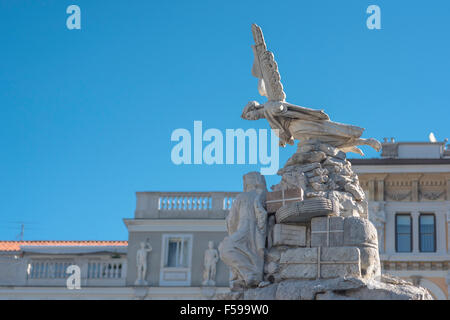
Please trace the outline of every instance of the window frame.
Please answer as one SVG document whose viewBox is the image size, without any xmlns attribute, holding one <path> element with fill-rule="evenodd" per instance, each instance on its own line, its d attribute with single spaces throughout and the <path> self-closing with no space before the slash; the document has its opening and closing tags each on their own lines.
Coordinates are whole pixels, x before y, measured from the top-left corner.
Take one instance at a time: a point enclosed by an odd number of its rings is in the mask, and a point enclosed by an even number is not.
<svg viewBox="0 0 450 320">
<path fill-rule="evenodd" d="M 419 216 L 418 223 L 419 224 L 418 228 L 419 248 L 419 252 L 428 253 L 434 253 L 437 251 L 436 232 L 436 216 L 434 213 L 424 212 L 423 213 L 421 212 Z M 422 227 L 421 220 L 422 216 L 432 216 L 433 218 L 433 242 L 434 250 L 432 251 L 422 251 L 422 241 L 421 237 L 422 233 Z"/>
<path fill-rule="evenodd" d="M 192 259 L 193 251 L 193 234 L 173 234 L 169 233 L 162 235 L 162 243 L 160 270 L 160 286 L 190 286 L 191 282 Z M 173 238 L 181 238 L 183 242 L 186 238 L 188 240 L 187 251 L 188 249 L 187 260 L 187 267 L 169 267 L 165 265 L 167 261 L 169 252 L 169 241 Z M 175 278 L 170 279 L 170 275 Z M 178 278 L 176 277 L 184 277 L 184 279 Z"/>
<path fill-rule="evenodd" d="M 413 221 L 411 213 L 396 213 L 395 216 L 395 249 L 396 253 L 412 253 L 414 249 L 413 248 Z M 398 217 L 401 216 L 405 216 L 409 217 L 410 223 L 410 251 L 399 251 L 398 244 L 398 234 L 399 236 L 398 229 Z"/>
</svg>

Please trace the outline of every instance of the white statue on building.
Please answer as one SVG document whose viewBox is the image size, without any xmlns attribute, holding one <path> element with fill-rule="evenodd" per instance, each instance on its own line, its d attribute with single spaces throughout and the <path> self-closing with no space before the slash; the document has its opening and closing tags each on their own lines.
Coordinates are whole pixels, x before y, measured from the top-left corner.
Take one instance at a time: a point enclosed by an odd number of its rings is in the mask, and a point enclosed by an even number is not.
<svg viewBox="0 0 450 320">
<path fill-rule="evenodd" d="M 148 253 L 152 251 L 152 247 L 147 239 L 147 243 L 143 242 L 140 243 L 140 247 L 137 251 L 136 256 L 137 274 L 137 278 L 135 282 L 135 285 L 146 285 L 148 284 L 146 280 L 147 268 L 147 263 Z"/>
<path fill-rule="evenodd" d="M 218 250 L 214 248 L 214 244 L 213 241 L 209 241 L 208 244 L 208 249 L 205 250 L 204 259 L 204 267 L 203 282 L 202 284 L 206 286 L 215 286 L 216 268 L 217 263 L 219 259 L 219 255 Z"/>
</svg>

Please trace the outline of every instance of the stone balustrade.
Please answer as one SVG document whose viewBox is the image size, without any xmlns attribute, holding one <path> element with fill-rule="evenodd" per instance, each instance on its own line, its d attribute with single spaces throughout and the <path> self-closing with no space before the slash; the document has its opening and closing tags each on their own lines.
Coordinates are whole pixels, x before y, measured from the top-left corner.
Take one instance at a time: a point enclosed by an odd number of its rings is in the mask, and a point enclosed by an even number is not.
<svg viewBox="0 0 450 320">
<path fill-rule="evenodd" d="M 62 260 L 44 259 L 33 259 L 28 261 L 26 275 L 26 285 L 42 285 L 65 286 L 67 278 L 71 275 L 65 272 L 69 266 L 74 265 L 80 267 L 81 277 L 81 286 L 108 286 L 125 285 L 127 263 L 126 258 L 114 259 L 70 259 Z"/>
<path fill-rule="evenodd" d="M 136 192 L 137 201 L 135 215 L 135 219 L 221 219 L 225 218 L 230 208 L 232 203 L 238 192 Z"/>
</svg>

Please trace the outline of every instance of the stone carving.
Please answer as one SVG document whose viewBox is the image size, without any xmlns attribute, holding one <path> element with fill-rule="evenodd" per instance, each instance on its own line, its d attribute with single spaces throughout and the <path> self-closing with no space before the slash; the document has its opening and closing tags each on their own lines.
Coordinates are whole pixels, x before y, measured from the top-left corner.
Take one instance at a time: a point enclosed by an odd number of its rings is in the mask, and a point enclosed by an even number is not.
<svg viewBox="0 0 450 320">
<path fill-rule="evenodd" d="M 221 259 L 232 269 L 231 293 L 221 298 L 234 299 L 355 299 L 431 299 L 426 290 L 406 283 L 381 276 L 377 231 L 373 224 L 368 220 L 368 201 L 356 175 L 346 157 L 346 152 L 363 153 L 357 146 L 368 145 L 379 151 L 381 144 L 374 139 L 360 139 L 363 129 L 355 126 L 332 122 L 322 110 L 314 110 L 287 103 L 273 54 L 267 50 L 261 30 L 258 26 L 253 25 L 252 30 L 255 43 L 253 47 L 255 58 L 252 73 L 259 79 L 258 88 L 261 95 L 268 97 L 269 101 L 262 105 L 252 101 L 243 109 L 242 118 L 250 120 L 265 118 L 273 129 L 277 129 L 281 145 L 293 144 L 295 138 L 299 141 L 296 151 L 278 172 L 281 182 L 270 188 L 274 191 L 267 194 L 264 180 L 257 172 L 244 175 L 245 192 L 237 196 L 227 219 L 228 235 L 219 247 Z M 247 183 L 250 177 L 259 182 Z"/>
<path fill-rule="evenodd" d="M 387 198 L 390 200 L 397 201 L 401 201 L 406 200 L 406 199 L 411 197 L 412 193 L 411 191 L 408 192 L 400 193 L 386 193 Z"/>
<path fill-rule="evenodd" d="M 231 268 L 231 276 L 230 283 L 233 288 L 253 287 L 258 285 L 263 280 L 264 253 L 266 237 L 267 219 L 267 213 L 265 209 L 266 183 L 264 178 L 259 172 L 252 172 L 244 175 L 244 192 L 238 195 L 233 202 L 231 210 L 226 219 L 227 227 L 229 236 L 224 239 L 219 246 L 220 258 Z"/>
<path fill-rule="evenodd" d="M 148 284 L 146 280 L 147 268 L 147 261 L 148 253 L 152 251 L 152 247 L 147 239 L 147 242 L 142 242 L 140 243 L 140 247 L 137 251 L 136 256 L 137 274 L 137 278 L 135 282 L 135 285 L 146 285 Z"/>
<path fill-rule="evenodd" d="M 429 191 L 431 192 L 420 192 L 420 194 L 424 199 L 429 200 L 437 200 L 445 195 L 446 191 L 439 191 L 433 192 Z"/>
<path fill-rule="evenodd" d="M 205 250 L 204 257 L 204 266 L 203 283 L 201 283 L 205 286 L 215 286 L 216 266 L 219 259 L 219 255 L 217 250 L 214 248 L 214 244 L 213 241 L 209 241 L 208 244 L 208 249 Z"/>
<path fill-rule="evenodd" d="M 279 130 L 280 143 L 282 146 L 294 143 L 294 139 L 297 139 L 306 141 L 312 139 L 319 138 L 323 141 L 335 147 L 339 147 L 344 152 L 350 151 L 362 154 L 362 151 L 355 146 L 360 145 L 369 145 L 373 147 L 378 151 L 381 149 L 381 144 L 374 139 L 361 139 L 360 137 L 364 129 L 359 127 L 329 121 L 329 117 L 324 111 L 311 109 L 291 104 L 285 101 L 285 94 L 280 79 L 281 79 L 273 53 L 267 50 L 261 28 L 253 23 L 252 30 L 255 45 L 252 46 L 255 58 L 252 70 L 252 75 L 258 78 L 258 90 L 261 95 L 267 97 L 269 101 L 263 105 L 259 105 L 256 101 L 249 102 L 243 111 L 242 118 L 250 120 L 254 120 L 266 118 L 273 129 Z"/>
<path fill-rule="evenodd" d="M 371 221 L 374 225 L 377 231 L 378 239 L 378 244 L 379 250 L 380 252 L 384 252 L 384 233 L 386 221 L 386 214 L 384 210 L 384 202 L 373 202 L 371 205 L 370 219 Z"/>
<path fill-rule="evenodd" d="M 300 246 L 306 246 L 306 227 L 304 226 L 293 225 L 281 224 L 275 224 L 272 231 L 273 246 L 287 245 Z"/>
</svg>

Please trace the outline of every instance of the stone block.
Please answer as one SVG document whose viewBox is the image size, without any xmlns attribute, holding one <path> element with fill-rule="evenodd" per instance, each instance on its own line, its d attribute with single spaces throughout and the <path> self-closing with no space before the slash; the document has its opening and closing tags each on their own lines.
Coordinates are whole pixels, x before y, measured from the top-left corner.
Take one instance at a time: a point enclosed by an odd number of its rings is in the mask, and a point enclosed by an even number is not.
<svg viewBox="0 0 450 320">
<path fill-rule="evenodd" d="M 317 217 L 311 219 L 311 247 L 339 247 L 344 245 L 344 218 L 335 216 L 328 216 L 326 217 Z"/>
<path fill-rule="evenodd" d="M 317 248 L 303 248 L 289 249 L 282 253 L 280 263 L 280 275 L 281 279 L 298 279 L 296 280 L 326 279 L 344 277 L 361 277 L 360 256 L 360 250 L 356 247 L 319 247 Z"/>
<path fill-rule="evenodd" d="M 272 192 L 268 192 L 266 196 L 266 211 L 269 213 L 274 213 L 280 208 L 285 205 L 293 202 L 302 200 L 302 194 L 301 190 L 297 189 L 288 189 L 286 190 L 276 191 Z"/>
<path fill-rule="evenodd" d="M 293 225 L 281 224 L 275 224 L 273 231 L 273 246 L 287 245 L 292 246 L 306 246 L 306 227 L 304 226 Z"/>
<path fill-rule="evenodd" d="M 357 217 L 347 217 L 344 221 L 344 245 L 349 246 L 355 246 L 360 249 L 361 263 L 361 273 L 364 278 L 370 278 L 378 276 L 381 274 L 381 267 L 378 250 L 378 242 L 376 229 L 368 219 Z"/>
<path fill-rule="evenodd" d="M 283 267 L 281 271 L 281 279 L 298 279 L 302 280 L 311 279 L 316 279 L 317 277 L 317 264 L 313 263 L 314 264 L 289 264 Z"/>
<path fill-rule="evenodd" d="M 281 253 L 280 264 L 293 264 L 312 263 L 316 263 L 317 261 L 317 252 L 318 254 L 317 248 L 296 248 L 294 249 L 289 249 Z"/>
</svg>

